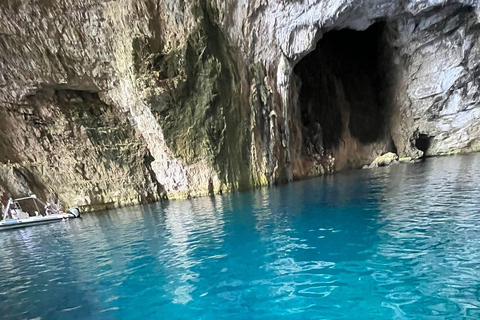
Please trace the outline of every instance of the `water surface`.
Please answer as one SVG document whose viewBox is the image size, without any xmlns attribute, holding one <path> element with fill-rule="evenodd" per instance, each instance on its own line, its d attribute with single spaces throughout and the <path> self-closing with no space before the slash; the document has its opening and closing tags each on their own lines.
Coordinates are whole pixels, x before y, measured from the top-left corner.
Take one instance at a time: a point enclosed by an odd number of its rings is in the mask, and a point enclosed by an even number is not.
<svg viewBox="0 0 480 320">
<path fill-rule="evenodd" d="M 87 215 L 81 219 L 1 233 L 0 262 L 0 314 L 2 319 L 307 319 L 480 319 L 480 154 L 430 159 L 423 163 L 349 172 L 298 182 L 282 187 L 258 190 L 253 192 L 134 207 Z"/>
</svg>

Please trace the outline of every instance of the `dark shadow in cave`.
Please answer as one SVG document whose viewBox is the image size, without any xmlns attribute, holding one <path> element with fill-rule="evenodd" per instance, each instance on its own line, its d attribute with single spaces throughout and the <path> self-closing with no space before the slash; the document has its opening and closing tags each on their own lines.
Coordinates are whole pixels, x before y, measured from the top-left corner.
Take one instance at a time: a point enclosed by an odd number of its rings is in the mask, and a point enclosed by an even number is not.
<svg viewBox="0 0 480 320">
<path fill-rule="evenodd" d="M 422 158 L 426 156 L 429 148 L 430 148 L 433 137 L 430 136 L 426 134 L 419 134 L 418 138 L 415 141 L 415 147 L 419 150 L 420 150 L 424 153 Z"/>
<path fill-rule="evenodd" d="M 315 50 L 303 58 L 293 69 L 300 88 L 299 98 L 304 141 L 304 146 L 315 146 L 316 152 L 321 154 L 318 149 L 329 149 L 337 147 L 341 141 L 343 129 L 347 124 L 352 136 L 364 144 L 374 142 L 384 137 L 387 131 L 388 121 L 389 89 L 393 80 L 391 74 L 391 49 L 386 39 L 386 23 L 379 21 L 364 31 L 356 31 L 347 29 L 327 32 L 318 43 Z M 323 146 L 318 146 L 320 134 Z"/>
</svg>

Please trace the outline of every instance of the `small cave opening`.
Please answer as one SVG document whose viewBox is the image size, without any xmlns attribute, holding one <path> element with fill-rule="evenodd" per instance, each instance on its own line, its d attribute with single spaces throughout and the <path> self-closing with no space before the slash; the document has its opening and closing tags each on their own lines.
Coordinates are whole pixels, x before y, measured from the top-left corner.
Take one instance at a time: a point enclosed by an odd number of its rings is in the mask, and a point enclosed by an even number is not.
<svg viewBox="0 0 480 320">
<path fill-rule="evenodd" d="M 415 147 L 419 150 L 423 152 L 423 156 L 422 158 L 426 157 L 429 149 L 431 145 L 433 137 L 426 134 L 419 134 L 417 138 L 415 140 Z"/>
<path fill-rule="evenodd" d="M 345 138 L 353 138 L 362 145 L 373 143 L 382 140 L 388 140 L 389 145 L 392 141 L 388 132 L 388 123 L 392 100 L 391 89 L 393 85 L 392 50 L 388 41 L 388 29 L 385 22 L 377 22 L 364 31 L 357 31 L 349 29 L 333 30 L 324 34 L 317 44 L 316 49 L 300 60 L 294 68 L 302 128 L 303 144 L 303 152 L 308 155 L 317 154 L 324 155 L 341 145 L 347 148 Z"/>
</svg>

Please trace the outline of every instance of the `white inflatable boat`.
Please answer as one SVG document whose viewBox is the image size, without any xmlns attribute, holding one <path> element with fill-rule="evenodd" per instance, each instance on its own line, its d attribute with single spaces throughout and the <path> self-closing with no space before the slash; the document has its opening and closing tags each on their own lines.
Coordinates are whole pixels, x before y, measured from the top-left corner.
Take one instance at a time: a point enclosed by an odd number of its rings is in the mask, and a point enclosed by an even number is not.
<svg viewBox="0 0 480 320">
<path fill-rule="evenodd" d="M 67 219 L 80 217 L 80 213 L 78 208 L 71 208 L 66 212 L 62 212 L 59 205 L 56 209 L 48 203 L 44 203 L 33 194 L 33 195 L 27 197 L 15 199 L 9 199 L 8 203 L 3 214 L 2 219 L 0 222 L 0 231 L 43 224 L 67 220 Z M 23 210 L 19 202 L 32 201 L 36 209 L 33 216 Z M 42 204 L 44 209 L 44 213 L 40 213 L 41 211 L 38 203 Z"/>
</svg>

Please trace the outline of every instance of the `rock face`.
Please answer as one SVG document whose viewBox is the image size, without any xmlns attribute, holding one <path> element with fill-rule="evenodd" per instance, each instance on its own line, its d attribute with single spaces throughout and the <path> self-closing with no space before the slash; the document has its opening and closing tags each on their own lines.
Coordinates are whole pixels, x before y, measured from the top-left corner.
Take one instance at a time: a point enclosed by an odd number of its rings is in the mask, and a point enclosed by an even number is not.
<svg viewBox="0 0 480 320">
<path fill-rule="evenodd" d="M 30 1 L 12 0 L 0 2 L 0 184 L 4 198 L 34 192 L 45 199 L 59 198 L 66 204 L 82 205 L 89 209 L 159 200 L 163 194 L 173 197 L 197 196 L 214 192 L 246 189 L 369 164 L 379 155 L 392 151 L 405 158 L 480 151 L 479 63 L 480 59 L 479 21 L 480 3 L 473 0 L 393 0 L 179 0 L 36 0 Z"/>
<path fill-rule="evenodd" d="M 375 168 L 377 167 L 388 166 L 394 163 L 397 163 L 398 157 L 395 153 L 389 152 L 385 154 L 377 157 L 367 168 Z"/>
</svg>

